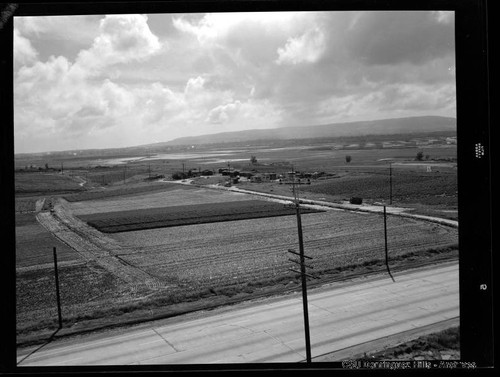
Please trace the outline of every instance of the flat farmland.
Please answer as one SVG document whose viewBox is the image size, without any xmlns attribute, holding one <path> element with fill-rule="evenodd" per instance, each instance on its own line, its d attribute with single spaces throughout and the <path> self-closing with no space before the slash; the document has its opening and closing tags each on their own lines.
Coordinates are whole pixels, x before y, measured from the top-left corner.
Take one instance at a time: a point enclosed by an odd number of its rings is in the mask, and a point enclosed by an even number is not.
<svg viewBox="0 0 500 377">
<path fill-rule="evenodd" d="M 58 194 L 66 192 L 79 192 L 84 190 L 79 184 L 79 183 L 69 176 L 54 172 L 23 172 L 25 173 L 16 172 L 15 177 L 15 188 L 16 196 L 23 195 L 44 194 L 42 195 Z"/>
<path fill-rule="evenodd" d="M 69 202 L 76 202 L 96 200 L 117 198 L 117 197 L 121 198 L 140 195 L 151 194 L 157 192 L 164 192 L 172 190 L 177 190 L 181 188 L 185 190 L 196 190 L 196 187 L 175 185 L 163 182 L 150 182 L 152 183 L 135 184 L 132 186 L 120 186 L 100 189 L 82 192 L 66 195 L 63 197 Z"/>
<path fill-rule="evenodd" d="M 116 305 L 125 294 L 129 299 L 134 296 L 122 286 L 117 278 L 92 261 L 85 264 L 71 265 L 60 265 L 58 269 L 59 273 L 61 307 L 63 319 L 65 323 L 84 320 L 93 311 L 108 307 L 113 300 Z M 31 330 L 46 326 L 55 326 L 57 322 L 57 307 L 54 272 L 53 268 L 16 271 L 16 318 L 18 335 Z"/>
<path fill-rule="evenodd" d="M 130 247 L 120 257 L 129 263 L 138 267 L 159 278 L 172 278 L 195 289 L 212 288 L 235 284 L 245 284 L 292 274 L 287 269 L 294 266 L 289 260 L 288 248 L 298 248 L 296 217 L 292 216 L 196 225 L 177 228 L 168 228 L 113 234 L 114 238 Z M 315 259 L 307 263 L 314 267 L 314 272 L 319 274 L 339 268 L 384 259 L 384 240 L 383 219 L 380 215 L 355 213 L 333 210 L 304 215 L 302 219 L 303 226 L 305 253 Z M 456 229 L 421 222 L 406 218 L 390 217 L 388 225 L 388 240 L 390 257 L 395 257 L 427 250 L 433 248 L 447 247 L 459 243 Z"/>
<path fill-rule="evenodd" d="M 227 202 L 248 200 L 248 196 L 244 194 L 234 193 L 216 190 L 204 189 L 191 186 L 173 183 L 164 183 L 165 190 L 154 192 L 145 192 L 140 194 L 120 196 L 113 196 L 106 198 L 94 199 L 71 203 L 71 211 L 78 216 L 109 212 L 117 212 L 142 209 L 150 209 L 182 205 L 188 205 L 212 203 L 223 203 Z"/>
<path fill-rule="evenodd" d="M 36 218 L 36 214 L 32 213 L 26 214 L 16 214 L 16 267 L 33 267 L 48 264 L 53 264 L 53 247 L 56 247 L 58 259 L 59 262 L 67 262 L 80 260 L 80 256 L 71 248 L 59 240 L 37 222 Z"/>
<path fill-rule="evenodd" d="M 419 203 L 429 205 L 458 205 L 458 191 L 457 177 L 456 173 L 425 173 L 397 171 L 393 171 L 392 182 L 392 192 L 393 200 L 402 203 Z M 357 173 L 335 179 L 331 179 L 323 182 L 319 181 L 313 184 L 301 187 L 304 191 L 347 198 L 354 196 L 376 200 L 385 200 L 389 198 L 390 192 L 390 179 L 388 174 L 377 174 Z"/>
<path fill-rule="evenodd" d="M 102 213 L 80 216 L 80 219 L 102 232 L 111 233 L 186 225 L 220 222 L 292 215 L 297 212 L 294 208 L 275 202 L 259 200 L 240 201 L 178 206 L 172 206 L 161 208 Z M 318 212 L 318 210 L 303 208 L 302 213 Z"/>
<path fill-rule="evenodd" d="M 81 196 L 81 201 L 54 200 L 54 214 L 43 210 L 39 215 L 59 237 L 67 240 L 67 245 L 56 238 L 35 220 L 35 213 L 19 215 L 16 230 L 20 242 L 17 246 L 18 267 L 17 282 L 18 333 L 25 334 L 56 322 L 52 257 L 52 246 L 58 244 L 58 256 L 61 261 L 60 277 L 64 319 L 69 324 L 102 321 L 119 322 L 122 315 L 149 318 L 153 310 L 170 310 L 178 304 L 209 302 L 215 299 L 224 301 L 237 294 L 250 294 L 261 287 L 282 287 L 289 282 L 297 280 L 297 275 L 287 269 L 296 267 L 290 260 L 289 247 L 298 250 L 297 221 L 293 210 L 275 202 L 264 200 L 251 200 L 253 195 L 165 182 L 165 190 L 147 189 L 117 189 L 113 195 L 90 194 Z M 305 252 L 314 259 L 307 264 L 315 268 L 309 272 L 321 277 L 329 277 L 342 270 L 384 259 L 384 239 L 383 218 L 377 214 L 325 209 L 324 212 L 303 213 L 302 218 Z M 389 216 L 388 221 L 389 258 L 397 259 L 424 255 L 430 250 L 445 248 L 457 249 L 458 229 L 406 218 Z M 166 209 L 175 211 L 170 220 L 179 221 L 183 215 L 206 216 L 210 222 L 205 223 L 136 230 L 103 234 L 90 226 L 81 219 L 91 222 L 92 218 L 117 225 L 134 222 L 144 228 L 144 217 L 154 217 Z M 289 211 L 278 217 L 240 219 L 216 219 L 228 209 L 243 214 L 261 209 L 279 208 Z M 139 284 L 147 280 L 153 284 Z M 225 210 L 215 213 L 214 208 Z"/>
</svg>

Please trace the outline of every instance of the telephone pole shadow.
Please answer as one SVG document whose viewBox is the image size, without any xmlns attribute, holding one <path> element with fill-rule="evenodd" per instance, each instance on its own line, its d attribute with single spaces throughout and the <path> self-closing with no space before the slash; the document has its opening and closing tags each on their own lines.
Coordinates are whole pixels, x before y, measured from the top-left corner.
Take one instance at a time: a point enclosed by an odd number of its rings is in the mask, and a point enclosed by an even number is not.
<svg viewBox="0 0 500 377">
<path fill-rule="evenodd" d="M 61 329 L 62 328 L 59 328 L 53 332 L 45 342 L 37 348 L 32 351 L 27 355 L 17 362 L 17 365 L 19 365 L 24 361 L 43 348 L 52 342 L 55 338 L 57 334 Z"/>
</svg>

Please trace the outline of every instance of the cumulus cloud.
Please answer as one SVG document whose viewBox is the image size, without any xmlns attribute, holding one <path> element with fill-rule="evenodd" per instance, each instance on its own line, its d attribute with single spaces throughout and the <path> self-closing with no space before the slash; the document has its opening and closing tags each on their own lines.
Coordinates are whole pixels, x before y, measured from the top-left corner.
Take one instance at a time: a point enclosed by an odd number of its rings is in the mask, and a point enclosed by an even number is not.
<svg viewBox="0 0 500 377">
<path fill-rule="evenodd" d="M 184 92 L 187 96 L 196 94 L 202 90 L 205 82 L 204 78 L 200 76 L 197 76 L 199 77 L 189 79 L 186 85 Z"/>
<path fill-rule="evenodd" d="M 15 63 L 22 65 L 26 65 L 32 63 L 37 60 L 38 53 L 32 45 L 30 41 L 26 38 L 21 35 L 18 29 L 14 28 L 14 59 Z"/>
<path fill-rule="evenodd" d="M 284 48 L 279 48 L 277 52 L 279 56 L 275 63 L 279 64 L 296 64 L 304 62 L 313 63 L 319 60 L 325 50 L 325 37 L 322 31 L 318 27 L 310 30 L 298 37 L 288 39 Z"/>
<path fill-rule="evenodd" d="M 220 105 L 211 110 L 208 115 L 207 121 L 211 123 L 218 124 L 225 123 L 234 117 L 241 106 L 241 101 L 236 101 L 233 103 L 229 103 L 224 105 Z"/>
<path fill-rule="evenodd" d="M 293 28 L 302 26 L 300 22 L 294 22 L 298 18 L 303 18 L 308 14 L 293 12 L 265 12 L 243 13 L 234 12 L 236 13 L 212 13 L 193 17 L 179 16 L 173 18 L 173 25 L 179 30 L 191 34 L 197 38 L 200 43 L 215 43 L 223 41 L 227 38 L 239 34 L 239 30 L 251 28 L 253 32 L 271 31 L 275 32 L 280 29 L 283 33 L 290 33 Z M 252 37 L 248 34 L 243 37 Z"/>
<path fill-rule="evenodd" d="M 147 24 L 147 16 L 143 15 L 114 15 L 107 16 L 101 21 L 99 29 L 100 33 L 94 40 L 92 47 L 88 50 L 84 50 L 78 55 L 77 63 L 90 70 L 98 70 L 111 65 L 119 63 L 126 63 L 132 61 L 144 61 L 159 51 L 161 47 L 159 40 L 150 30 Z"/>
<path fill-rule="evenodd" d="M 162 141 L 189 135 L 245 129 L 314 124 L 410 115 L 453 115 L 455 103 L 454 12 L 259 12 L 179 15 L 155 15 L 154 23 L 145 15 L 121 15 L 87 18 L 15 18 L 15 144 L 26 149 L 53 146 L 67 142 L 66 149 L 79 144 L 90 147 L 110 147 Z M 56 24 L 82 26 L 82 39 L 74 29 L 63 36 Z M 68 46 L 78 46 L 68 53 Z M 83 25 L 95 25 L 90 30 Z"/>
</svg>

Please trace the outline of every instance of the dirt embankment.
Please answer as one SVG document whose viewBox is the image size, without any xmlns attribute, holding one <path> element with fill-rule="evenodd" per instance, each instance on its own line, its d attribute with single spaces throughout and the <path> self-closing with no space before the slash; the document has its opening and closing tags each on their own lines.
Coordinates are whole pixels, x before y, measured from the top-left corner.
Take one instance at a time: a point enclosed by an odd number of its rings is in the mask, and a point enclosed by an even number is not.
<svg viewBox="0 0 500 377">
<path fill-rule="evenodd" d="M 126 283 L 136 288 L 145 287 L 156 290 L 168 287 L 165 283 L 143 271 L 126 263 L 119 257 L 122 247 L 119 243 L 86 224 L 72 215 L 71 211 L 67 202 L 63 199 L 58 199 L 52 211 L 38 212 L 37 219 L 40 223 L 44 227 L 60 240 L 72 248 L 81 255 L 84 260 L 96 262 L 105 269 Z"/>
</svg>

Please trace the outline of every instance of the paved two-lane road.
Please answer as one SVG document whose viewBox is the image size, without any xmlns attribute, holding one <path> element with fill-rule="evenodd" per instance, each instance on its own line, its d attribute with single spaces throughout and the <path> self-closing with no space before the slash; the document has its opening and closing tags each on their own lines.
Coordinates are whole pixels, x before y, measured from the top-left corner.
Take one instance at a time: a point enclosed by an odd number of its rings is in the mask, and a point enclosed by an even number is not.
<svg viewBox="0 0 500 377">
<path fill-rule="evenodd" d="M 31 350 L 24 350 L 18 354 L 19 366 L 60 365 L 190 364 L 225 363 L 299 362 L 305 359 L 305 346 L 301 294 L 263 300 L 251 305 L 237 305 L 230 309 L 216 310 L 205 315 L 180 321 L 168 319 L 147 327 L 121 329 L 105 334 L 96 334 L 76 339 L 61 339 L 46 346 L 27 357 Z M 459 295 L 458 262 L 429 268 L 396 273 L 394 283 L 388 275 L 339 284 L 308 292 L 311 347 L 313 357 L 384 337 L 451 319 L 459 316 Z"/>
</svg>

